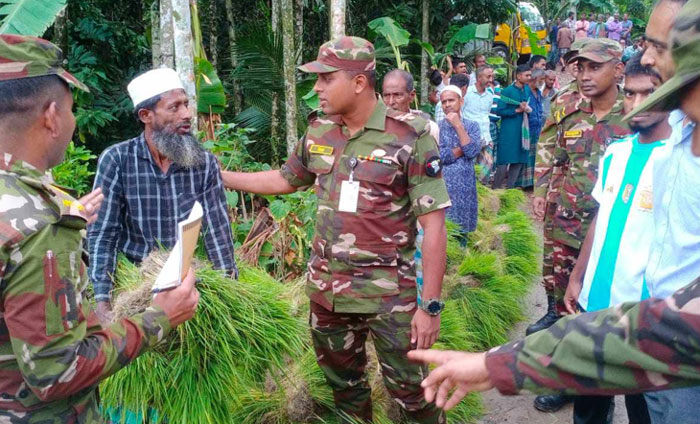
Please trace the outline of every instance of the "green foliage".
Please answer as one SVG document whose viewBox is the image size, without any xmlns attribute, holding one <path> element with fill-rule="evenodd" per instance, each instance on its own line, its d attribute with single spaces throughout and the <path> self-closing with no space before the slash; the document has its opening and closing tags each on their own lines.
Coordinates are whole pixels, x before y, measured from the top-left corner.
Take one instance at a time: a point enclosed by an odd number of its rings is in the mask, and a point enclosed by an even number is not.
<svg viewBox="0 0 700 424">
<path fill-rule="evenodd" d="M 481 39 L 483 40 L 490 39 L 491 35 L 491 25 L 487 23 L 485 24 L 481 24 L 469 23 L 458 30 L 448 42 L 445 49 L 448 53 L 452 52 L 456 43 L 466 43 L 475 40 Z"/>
<path fill-rule="evenodd" d="M 52 175 L 56 183 L 61 186 L 71 188 L 80 196 L 85 194 L 91 189 L 91 178 L 94 174 L 90 166 L 90 162 L 98 157 L 93 155 L 90 150 L 82 146 L 77 146 L 71 141 L 67 148 L 64 161 L 52 169 Z"/>
<path fill-rule="evenodd" d="M 16 34 L 40 37 L 53 22 L 58 14 L 65 6 L 67 0 L 0 0 L 0 33 L 5 34 Z"/>
<path fill-rule="evenodd" d="M 484 253 L 469 251 L 464 258 L 458 270 L 459 275 L 465 276 L 470 275 L 482 281 L 484 281 L 495 277 L 501 273 L 499 259 L 496 253 Z"/>
<path fill-rule="evenodd" d="M 223 85 L 217 74 L 212 64 L 204 58 L 195 58 L 195 82 L 197 94 L 197 111 L 200 113 L 212 113 L 219 114 L 224 112 L 226 105 L 226 97 Z"/>
</svg>

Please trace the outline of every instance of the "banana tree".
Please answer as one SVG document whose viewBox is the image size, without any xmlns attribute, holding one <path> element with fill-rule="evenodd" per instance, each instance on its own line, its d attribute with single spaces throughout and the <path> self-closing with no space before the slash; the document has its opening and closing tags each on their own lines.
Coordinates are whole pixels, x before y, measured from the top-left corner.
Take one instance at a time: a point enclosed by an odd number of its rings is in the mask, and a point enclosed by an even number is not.
<svg viewBox="0 0 700 424">
<path fill-rule="evenodd" d="M 0 33 L 7 34 L 13 34 L 35 36 L 39 37 L 45 32 L 48 27 L 52 25 L 57 16 L 66 5 L 66 0 L 0 0 Z"/>
</svg>

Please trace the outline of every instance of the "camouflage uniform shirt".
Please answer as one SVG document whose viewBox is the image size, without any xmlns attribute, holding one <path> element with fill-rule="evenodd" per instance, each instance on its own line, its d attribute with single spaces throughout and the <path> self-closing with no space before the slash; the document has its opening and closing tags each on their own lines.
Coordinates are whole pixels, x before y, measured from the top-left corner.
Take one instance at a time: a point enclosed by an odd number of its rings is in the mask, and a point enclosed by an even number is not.
<svg viewBox="0 0 700 424">
<path fill-rule="evenodd" d="M 281 170 L 283 176 L 295 187 L 313 186 L 319 200 L 309 268 L 307 293 L 312 301 L 331 311 L 361 313 L 385 313 L 395 310 L 415 307 L 416 291 L 414 260 L 416 229 L 416 217 L 450 206 L 449 197 L 441 173 L 429 177 L 426 168 L 428 163 L 439 159 L 436 140 L 430 135 L 427 120 L 413 114 L 394 111 L 379 100 L 364 129 L 351 136 L 339 116 L 313 116 L 306 134 Z M 356 213 L 338 212 L 341 184 L 349 179 L 354 160 L 353 179 L 361 183 Z M 381 162 L 361 158 L 372 156 L 380 158 Z"/>
<path fill-rule="evenodd" d="M 50 177 L 5 153 L 0 159 L 0 423 L 81 423 L 100 422 L 97 399 L 97 384 L 127 364 L 147 348 L 161 340 L 170 330 L 169 320 L 160 308 L 152 307 L 142 313 L 103 329 L 85 298 L 85 289 L 88 283 L 82 258 L 82 243 L 86 222 L 81 213 L 82 207 L 74 198 L 53 185 Z"/>
<path fill-rule="evenodd" d="M 593 112 L 590 100 L 577 96 L 572 96 L 570 101 L 562 109 L 555 108 L 552 113 L 559 114 L 556 133 L 542 139 L 538 147 L 537 168 L 537 183 L 534 193 L 536 197 L 545 197 L 556 167 L 561 167 L 562 178 L 558 193 L 554 194 L 558 204 L 554 214 L 552 238 L 576 249 L 580 248 L 591 220 L 597 209 L 597 204 L 591 194 L 598 172 L 598 162 L 608 144 L 615 138 L 630 134 L 628 126 L 622 122 L 623 94 L 620 89 L 617 99 L 611 111 L 603 119 L 598 119 Z"/>
</svg>

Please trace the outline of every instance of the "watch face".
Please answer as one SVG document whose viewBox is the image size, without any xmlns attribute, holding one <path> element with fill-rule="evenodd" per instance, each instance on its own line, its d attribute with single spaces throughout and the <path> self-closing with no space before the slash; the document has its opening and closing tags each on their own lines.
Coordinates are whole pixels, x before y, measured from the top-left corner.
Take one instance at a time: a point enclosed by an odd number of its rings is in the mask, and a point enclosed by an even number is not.
<svg viewBox="0 0 700 424">
<path fill-rule="evenodd" d="M 431 314 L 436 314 L 440 312 L 441 310 L 441 306 L 439 302 L 437 301 L 433 301 L 431 302 L 430 302 L 427 308 L 428 312 Z"/>
</svg>

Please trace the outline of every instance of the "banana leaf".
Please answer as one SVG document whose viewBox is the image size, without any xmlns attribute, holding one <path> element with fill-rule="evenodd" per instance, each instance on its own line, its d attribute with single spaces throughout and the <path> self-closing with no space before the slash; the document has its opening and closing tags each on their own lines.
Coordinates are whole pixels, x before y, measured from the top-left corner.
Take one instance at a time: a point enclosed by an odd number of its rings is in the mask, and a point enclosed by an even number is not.
<svg viewBox="0 0 700 424">
<path fill-rule="evenodd" d="M 491 28 L 490 24 L 479 24 L 471 23 L 464 26 L 451 38 L 447 44 L 446 49 L 447 52 L 452 52 L 455 44 L 458 43 L 466 43 L 470 41 L 479 39 L 482 40 L 486 40 L 490 39 L 491 33 Z"/>
<path fill-rule="evenodd" d="M 538 38 L 536 34 L 532 32 L 529 26 L 525 26 L 527 32 L 532 54 L 533 55 L 540 55 L 545 56 L 547 55 L 546 48 L 538 44 Z"/>
<path fill-rule="evenodd" d="M 50 25 L 52 25 L 57 15 L 66 6 L 66 0 L 0 0 L 0 33 L 9 34 L 29 35 L 38 37 L 42 35 Z"/>
<path fill-rule="evenodd" d="M 200 57 L 195 57 L 195 81 L 197 96 L 197 107 L 198 113 L 223 113 L 226 106 L 226 97 L 223 85 L 216 72 L 212 64 L 204 58 Z"/>
<path fill-rule="evenodd" d="M 380 17 L 369 22 L 368 25 L 371 30 L 385 37 L 390 42 L 393 47 L 399 47 L 408 45 L 410 41 L 410 33 L 404 29 L 390 17 Z"/>
</svg>

